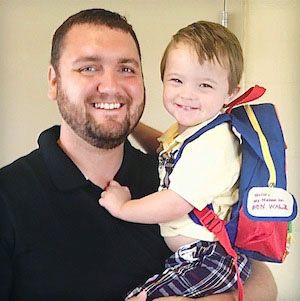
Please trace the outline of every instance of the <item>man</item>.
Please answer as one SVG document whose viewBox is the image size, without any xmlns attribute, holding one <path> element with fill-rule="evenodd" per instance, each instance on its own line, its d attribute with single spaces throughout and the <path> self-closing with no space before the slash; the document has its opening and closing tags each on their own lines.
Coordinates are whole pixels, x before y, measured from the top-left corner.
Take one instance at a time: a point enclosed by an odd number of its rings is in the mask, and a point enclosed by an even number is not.
<svg viewBox="0 0 300 301">
<path fill-rule="evenodd" d="M 110 180 L 115 179 L 123 185 L 128 186 L 136 199 L 157 189 L 158 182 L 156 172 L 156 159 L 132 148 L 126 139 L 139 120 L 144 108 L 144 91 L 139 44 L 131 27 L 121 15 L 100 9 L 93 9 L 80 12 L 66 20 L 57 30 L 52 41 L 51 63 L 48 75 L 49 97 L 57 102 L 62 117 L 61 126 L 56 126 L 45 131 L 38 137 L 39 148 L 28 155 L 1 169 L 0 174 L 0 301 L 17 300 L 67 301 L 86 300 L 117 301 L 122 300 L 127 291 L 142 282 L 151 274 L 161 271 L 163 263 L 169 252 L 160 237 L 157 227 L 123 222 L 114 218 L 97 204 L 100 194 Z M 274 281 L 268 269 L 264 265 L 256 264 L 253 276 L 246 287 L 246 295 L 249 300 L 274 300 L 276 293 Z M 234 300 L 236 293 L 222 295 L 206 300 Z M 171 301 L 177 298 L 164 298 Z M 264 286 L 258 285 L 264 281 Z"/>
</svg>

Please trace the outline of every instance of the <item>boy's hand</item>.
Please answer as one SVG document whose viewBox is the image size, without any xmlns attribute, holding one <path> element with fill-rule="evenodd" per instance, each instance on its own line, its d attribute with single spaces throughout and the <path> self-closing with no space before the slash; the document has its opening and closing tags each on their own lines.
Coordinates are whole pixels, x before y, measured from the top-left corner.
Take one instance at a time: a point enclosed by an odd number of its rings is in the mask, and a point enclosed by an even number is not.
<svg viewBox="0 0 300 301">
<path fill-rule="evenodd" d="M 107 210 L 114 216 L 119 218 L 121 215 L 122 207 L 125 203 L 131 199 L 131 195 L 129 189 L 125 186 L 121 186 L 118 182 L 114 181 L 111 181 L 107 187 L 105 191 L 102 192 L 101 197 L 99 200 L 99 204 L 105 208 Z"/>
</svg>

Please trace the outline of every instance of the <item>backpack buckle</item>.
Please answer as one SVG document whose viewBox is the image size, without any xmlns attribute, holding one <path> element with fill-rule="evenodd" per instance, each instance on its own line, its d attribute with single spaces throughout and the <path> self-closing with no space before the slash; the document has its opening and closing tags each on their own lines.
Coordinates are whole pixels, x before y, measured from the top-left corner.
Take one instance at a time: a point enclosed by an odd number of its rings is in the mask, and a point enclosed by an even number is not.
<svg viewBox="0 0 300 301">
<path fill-rule="evenodd" d="M 204 226 L 211 232 L 217 235 L 223 231 L 225 224 L 224 220 L 222 220 L 210 209 L 207 207 L 200 211 L 196 209 L 196 211 L 194 208 L 194 212 Z"/>
</svg>

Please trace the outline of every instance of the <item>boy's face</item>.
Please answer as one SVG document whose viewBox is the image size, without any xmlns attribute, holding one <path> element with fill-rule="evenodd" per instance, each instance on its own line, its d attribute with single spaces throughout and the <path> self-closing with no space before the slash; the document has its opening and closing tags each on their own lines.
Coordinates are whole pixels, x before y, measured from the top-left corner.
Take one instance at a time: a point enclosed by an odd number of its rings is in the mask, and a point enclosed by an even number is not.
<svg viewBox="0 0 300 301">
<path fill-rule="evenodd" d="M 229 89 L 228 78 L 228 71 L 216 62 L 205 61 L 200 65 L 197 54 L 189 45 L 183 43 L 179 43 L 170 49 L 167 59 L 163 81 L 163 100 L 166 110 L 176 119 L 179 124 L 179 131 L 182 132 L 187 128 L 201 123 L 213 117 L 221 110 L 223 106 L 233 95 L 228 94 Z"/>
</svg>

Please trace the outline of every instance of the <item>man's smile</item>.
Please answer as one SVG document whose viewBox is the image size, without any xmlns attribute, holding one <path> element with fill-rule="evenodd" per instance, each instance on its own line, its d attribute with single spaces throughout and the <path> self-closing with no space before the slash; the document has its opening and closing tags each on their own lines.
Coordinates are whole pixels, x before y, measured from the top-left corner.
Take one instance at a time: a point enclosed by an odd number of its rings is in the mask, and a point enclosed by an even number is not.
<svg viewBox="0 0 300 301">
<path fill-rule="evenodd" d="M 97 109 L 112 110 L 118 109 L 122 107 L 124 105 L 120 103 L 106 103 L 100 102 L 102 103 L 93 103 L 93 107 Z"/>
</svg>

